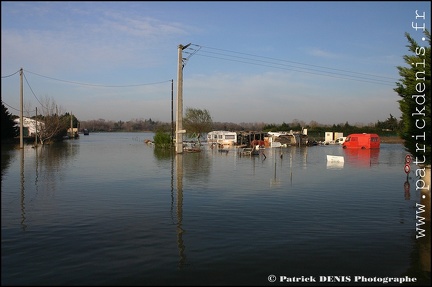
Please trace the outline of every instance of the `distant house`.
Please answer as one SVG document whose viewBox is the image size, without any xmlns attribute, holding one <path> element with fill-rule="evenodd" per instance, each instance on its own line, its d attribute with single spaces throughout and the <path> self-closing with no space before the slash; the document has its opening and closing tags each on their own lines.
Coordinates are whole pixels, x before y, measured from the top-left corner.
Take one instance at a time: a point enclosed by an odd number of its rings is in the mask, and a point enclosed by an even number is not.
<svg viewBox="0 0 432 287">
<path fill-rule="evenodd" d="M 29 137 L 35 136 L 36 132 L 36 123 L 37 125 L 37 130 L 39 131 L 44 127 L 44 123 L 40 121 L 37 121 L 27 117 L 23 117 L 23 136 L 31 136 Z M 20 125 L 20 118 L 17 118 L 13 120 L 19 128 Z"/>
<path fill-rule="evenodd" d="M 72 134 L 78 134 L 79 131 L 78 128 L 68 128 L 67 131 L 68 134 L 74 133 Z"/>
</svg>

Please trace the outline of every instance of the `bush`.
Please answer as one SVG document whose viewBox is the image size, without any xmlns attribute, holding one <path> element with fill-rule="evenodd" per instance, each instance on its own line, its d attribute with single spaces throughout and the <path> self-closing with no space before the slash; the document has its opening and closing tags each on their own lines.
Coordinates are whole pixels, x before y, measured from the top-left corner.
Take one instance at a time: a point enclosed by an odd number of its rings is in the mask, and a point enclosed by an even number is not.
<svg viewBox="0 0 432 287">
<path fill-rule="evenodd" d="M 171 136 L 169 133 L 159 131 L 155 133 L 154 139 L 154 143 L 156 148 L 171 148 L 172 145 Z"/>
</svg>

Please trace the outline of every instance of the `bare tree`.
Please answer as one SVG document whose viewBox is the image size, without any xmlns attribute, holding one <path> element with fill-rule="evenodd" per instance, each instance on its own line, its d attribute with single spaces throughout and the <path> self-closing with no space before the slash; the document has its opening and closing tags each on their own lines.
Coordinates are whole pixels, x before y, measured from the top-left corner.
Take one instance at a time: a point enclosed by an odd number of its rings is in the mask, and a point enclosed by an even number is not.
<svg viewBox="0 0 432 287">
<path fill-rule="evenodd" d="M 50 141 L 57 137 L 67 130 L 67 123 L 59 116 L 64 113 L 61 107 L 58 107 L 53 98 L 46 97 L 41 101 L 42 105 L 42 109 L 40 118 L 41 118 L 43 123 L 40 127 L 38 131 L 38 137 L 42 145 L 47 141 Z"/>
<path fill-rule="evenodd" d="M 208 110 L 204 109 L 205 110 L 191 108 L 187 108 L 185 116 L 183 122 L 183 124 L 188 134 L 192 135 L 193 138 L 195 135 L 200 145 L 200 138 L 203 133 L 211 131 L 212 125 L 212 119 Z"/>
</svg>

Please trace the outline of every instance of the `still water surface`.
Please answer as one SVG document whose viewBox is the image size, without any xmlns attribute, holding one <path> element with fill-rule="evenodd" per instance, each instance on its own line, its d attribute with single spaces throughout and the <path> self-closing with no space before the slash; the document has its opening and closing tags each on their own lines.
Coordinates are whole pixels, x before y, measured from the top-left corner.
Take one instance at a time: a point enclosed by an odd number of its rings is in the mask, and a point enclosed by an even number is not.
<svg viewBox="0 0 432 287">
<path fill-rule="evenodd" d="M 430 279 L 430 253 L 424 261 L 424 240 L 416 239 L 416 205 L 422 196 L 416 189 L 412 172 L 408 181 L 411 187 L 406 189 L 407 176 L 403 170 L 406 152 L 401 144 L 383 144 L 378 151 L 347 151 L 336 145 L 308 147 L 268 148 L 261 157 L 240 156 L 234 148 L 223 154 L 207 147 L 200 153 L 173 154 L 155 150 L 153 146 L 144 144 L 144 139 L 153 139 L 153 133 L 94 133 L 60 144 L 35 148 L 26 145 L 23 150 L 2 148 L 1 183 L 2 229 L 2 258 L 1 285 L 280 285 L 289 285 L 278 281 L 280 276 L 316 276 L 415 277 L 420 284 Z M 345 156 L 343 164 L 327 162 L 326 154 Z M 268 281 L 269 275 L 276 275 L 278 279 L 274 284 Z"/>
</svg>

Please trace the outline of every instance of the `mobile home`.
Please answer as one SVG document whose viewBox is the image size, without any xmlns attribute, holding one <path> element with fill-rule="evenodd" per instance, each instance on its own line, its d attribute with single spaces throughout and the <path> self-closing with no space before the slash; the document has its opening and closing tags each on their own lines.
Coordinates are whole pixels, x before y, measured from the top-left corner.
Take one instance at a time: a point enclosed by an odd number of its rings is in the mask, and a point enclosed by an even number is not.
<svg viewBox="0 0 432 287">
<path fill-rule="evenodd" d="M 207 134 L 207 140 L 209 144 L 216 143 L 222 145 L 235 145 L 237 142 L 237 134 L 236 132 L 226 131 L 212 131 Z"/>
<path fill-rule="evenodd" d="M 369 149 L 380 148 L 380 139 L 378 135 L 376 134 L 370 134 L 364 133 L 362 134 L 351 134 L 347 136 L 345 141 L 343 144 L 343 148 L 352 148 Z"/>
</svg>

